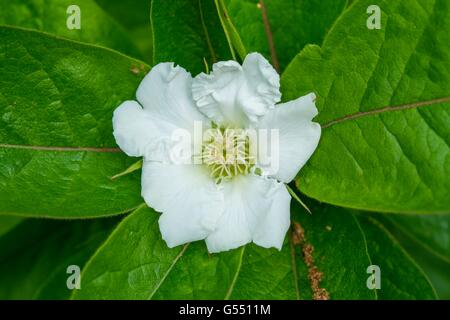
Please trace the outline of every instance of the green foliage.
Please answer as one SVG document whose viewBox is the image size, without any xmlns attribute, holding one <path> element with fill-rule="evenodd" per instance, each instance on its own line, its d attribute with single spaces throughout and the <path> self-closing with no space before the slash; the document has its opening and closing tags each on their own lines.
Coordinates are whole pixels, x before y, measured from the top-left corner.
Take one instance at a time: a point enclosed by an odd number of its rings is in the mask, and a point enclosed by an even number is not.
<svg viewBox="0 0 450 320">
<path fill-rule="evenodd" d="M 429 280 L 420 268 L 416 264 L 412 258 L 408 255 L 395 239 L 383 226 L 371 218 L 362 217 L 358 219 L 362 229 L 367 246 L 367 251 L 371 262 L 379 266 L 384 280 L 382 288 L 378 292 L 378 298 L 383 299 L 436 299 L 436 294 Z"/>
<path fill-rule="evenodd" d="M 440 258 L 450 263 L 450 215 L 432 215 L 427 217 L 417 215 L 411 216 L 399 215 L 385 216 L 395 227 L 408 235 L 417 242 Z"/>
<path fill-rule="evenodd" d="M 84 220 L 73 222 L 67 222 L 51 220 L 38 220 L 28 219 L 19 224 L 7 234 L 0 236 L 0 299 L 68 299 L 71 292 L 65 284 L 68 276 L 67 267 L 74 264 L 81 268 L 118 222 L 118 218 L 97 219 L 92 221 Z"/>
<path fill-rule="evenodd" d="M 0 158 L 0 192 L 1 196 L 0 213 L 29 216 L 77 218 L 110 215 L 130 211 L 142 202 L 139 195 L 139 175 L 135 173 L 114 181 L 109 179 L 134 161 L 112 149 L 116 147 L 112 132 L 112 112 L 124 100 L 133 99 L 138 85 L 148 67 L 142 63 L 112 51 L 56 38 L 36 31 L 30 31 L 9 27 L 0 27 L 0 73 L 2 77 L 0 81 Z M 132 68 L 138 68 L 138 75 Z"/>
<path fill-rule="evenodd" d="M 161 238 L 158 225 L 159 214 L 150 209 L 144 207 L 137 210 L 126 218 L 89 262 L 82 275 L 83 281 L 83 290 L 75 292 L 74 298 L 81 299 L 131 299 L 174 298 L 224 298 L 233 279 L 235 271 L 239 263 L 239 256 L 234 252 L 226 253 L 219 257 L 209 257 L 205 248 L 204 244 L 198 243 L 181 246 L 170 250 Z"/>
<path fill-rule="evenodd" d="M 223 0 L 229 16 L 240 35 L 247 52 L 260 52 L 271 62 L 271 54 L 267 36 L 264 25 L 263 14 L 267 16 L 267 22 L 270 26 L 272 38 L 281 69 L 282 71 L 306 44 L 321 44 L 325 36 L 346 5 L 346 0 L 266 0 L 261 3 L 259 0 Z"/>
<path fill-rule="evenodd" d="M 376 1 L 256 0 L 136 0 L 130 1 L 78 0 L 82 15 L 82 30 L 68 30 L 66 25 L 68 1 L 0 0 L 0 299 L 425 299 L 450 298 L 449 174 L 450 34 L 450 4 L 445 0 Z M 158 222 L 159 213 L 145 206 L 140 195 L 140 159 L 126 157 L 117 147 L 112 134 L 112 112 L 122 101 L 135 99 L 135 91 L 150 66 L 125 54 L 151 62 L 174 61 L 195 75 L 220 60 L 243 59 L 247 52 L 259 51 L 281 68 L 283 99 L 287 101 L 315 91 L 319 113 L 316 119 L 323 127 L 321 142 L 313 156 L 294 181 L 312 214 L 292 200 L 292 224 L 281 251 L 250 245 L 226 252 L 209 255 L 203 240 L 170 249 L 161 238 Z M 377 4 L 382 10 L 382 29 L 366 29 L 367 6 Z M 70 291 L 66 285 L 68 265 L 78 265 L 82 268 L 81 290 Z M 377 264 L 381 271 L 381 290 L 367 288 L 368 266 Z M 129 213 L 125 218 L 90 219 L 120 214 Z M 29 219 L 25 217 L 61 219 Z"/>
<path fill-rule="evenodd" d="M 390 229 L 401 244 L 423 269 L 428 275 L 441 299 L 450 299 L 450 275 L 448 271 L 450 268 L 450 254 L 449 239 L 450 235 L 449 231 L 450 215 L 429 215 L 425 216 L 413 215 L 386 215 L 382 217 L 377 217 L 384 225 Z"/>
<path fill-rule="evenodd" d="M 105 46 L 133 56 L 140 57 L 138 51 L 123 28 L 107 14 L 92 0 L 77 0 L 76 2 L 69 0 L 0 0 L 0 24 L 2 24 L 34 29 L 58 35 L 66 38 Z M 79 5 L 81 13 L 81 28 L 78 30 L 71 30 L 67 28 L 66 21 L 69 16 L 66 9 L 73 4 Z"/>
<path fill-rule="evenodd" d="M 317 120 L 324 126 L 320 145 L 308 164 L 300 173 L 296 184 L 302 192 L 321 201 L 348 207 L 387 212 L 441 213 L 450 211 L 450 180 L 449 144 L 450 58 L 450 35 L 447 31 L 450 26 L 450 10 L 448 1 L 414 1 L 405 2 L 397 1 L 357 1 L 338 20 L 334 27 L 326 37 L 322 47 L 308 46 L 295 58 L 283 75 L 282 84 L 284 99 L 289 100 L 312 91 L 316 93 L 319 112 Z M 366 26 L 366 15 L 361 14 L 371 4 L 377 4 L 383 8 L 382 17 L 383 28 L 379 30 L 368 30 Z"/>
<path fill-rule="evenodd" d="M 312 215 L 300 214 L 295 217 L 301 224 L 305 232 L 305 241 L 310 242 L 314 247 L 314 254 L 317 266 L 324 274 L 323 287 L 328 289 L 331 297 L 335 299 L 431 299 L 435 298 L 435 293 L 427 278 L 386 229 L 372 218 L 367 218 L 366 213 L 335 207 L 316 204 L 310 207 L 313 213 Z M 368 276 L 366 268 L 371 265 L 378 265 L 381 270 L 381 289 L 374 291 L 368 290 L 366 283 Z M 304 267 L 299 274 L 305 274 Z"/>
<path fill-rule="evenodd" d="M 14 216 L 0 216 L 0 236 L 7 233 L 8 231 L 12 229 L 18 224 L 23 221 L 23 218 Z"/>
<path fill-rule="evenodd" d="M 152 31 L 149 16 L 151 4 L 151 0 L 129 0 L 125 1 L 121 0 L 95 0 L 97 4 L 103 8 L 108 13 L 120 24 L 127 30 L 130 38 L 140 51 L 144 61 L 152 64 L 152 47 L 153 43 L 152 38 Z"/>
<path fill-rule="evenodd" d="M 153 41 L 154 64 L 167 61 L 172 61 L 180 65 L 190 72 L 194 75 L 201 72 L 206 72 L 205 68 L 204 61 L 210 66 L 215 62 L 231 59 L 231 52 L 225 35 L 221 26 L 220 20 L 217 14 L 217 9 L 212 0 L 177 0 L 173 1 L 157 0 L 152 0 L 151 18 L 153 30 Z M 167 37 L 168 33 L 173 37 Z"/>
<path fill-rule="evenodd" d="M 75 292 L 73 298 L 80 299 L 277 299 L 311 298 L 312 292 L 306 262 L 299 251 L 310 245 L 314 248 L 313 254 L 316 266 L 322 274 L 323 285 L 333 299 L 433 299 L 435 294 L 427 278 L 384 227 L 377 222 L 345 209 L 328 206 L 314 206 L 314 215 L 295 214 L 294 219 L 300 221 L 305 231 L 305 240 L 292 248 L 287 240 L 281 251 L 261 248 L 252 244 L 228 252 L 209 255 L 203 242 L 198 242 L 169 249 L 161 238 L 157 222 L 159 214 L 146 207 L 140 208 L 125 218 L 88 263 L 82 274 L 83 289 Z M 383 273 L 383 288 L 377 292 L 369 290 L 366 285 L 367 274 L 365 269 L 372 264 L 379 264 Z"/>
</svg>

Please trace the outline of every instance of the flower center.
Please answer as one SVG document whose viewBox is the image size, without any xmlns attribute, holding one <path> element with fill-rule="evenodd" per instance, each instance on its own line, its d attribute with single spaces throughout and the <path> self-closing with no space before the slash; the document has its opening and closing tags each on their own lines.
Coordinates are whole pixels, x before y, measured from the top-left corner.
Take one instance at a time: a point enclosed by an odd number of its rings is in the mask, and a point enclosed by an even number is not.
<svg viewBox="0 0 450 320">
<path fill-rule="evenodd" d="M 202 148 L 202 161 L 210 170 L 210 175 L 215 179 L 216 183 L 220 183 L 223 179 L 229 179 L 239 174 L 248 174 L 253 166 L 255 158 L 250 155 L 250 147 L 251 143 L 250 138 L 246 131 L 241 129 L 219 128 L 214 128 L 207 131 Z"/>
</svg>

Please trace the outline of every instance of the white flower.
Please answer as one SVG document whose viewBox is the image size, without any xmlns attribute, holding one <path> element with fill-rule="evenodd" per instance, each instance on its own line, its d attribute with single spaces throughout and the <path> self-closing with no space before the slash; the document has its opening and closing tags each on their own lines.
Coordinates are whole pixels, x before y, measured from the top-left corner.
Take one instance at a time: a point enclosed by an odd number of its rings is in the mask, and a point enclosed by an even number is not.
<svg viewBox="0 0 450 320">
<path fill-rule="evenodd" d="M 184 243 L 205 239 L 209 252 L 218 252 L 233 249 L 253 241 L 260 246 L 281 248 L 290 223 L 290 205 L 291 197 L 284 183 L 290 182 L 310 157 L 317 146 L 321 131 L 320 126 L 311 120 L 317 115 L 313 93 L 289 102 L 276 105 L 280 100 L 279 76 L 266 59 L 256 52 L 247 56 L 242 66 L 233 61 L 215 63 L 210 74 L 200 74 L 194 78 L 182 68 L 171 63 L 162 63 L 155 66 L 143 80 L 137 91 L 137 101 L 126 101 L 115 110 L 113 118 L 114 135 L 119 146 L 128 156 L 143 156 L 142 195 L 149 206 L 162 213 L 159 222 L 162 237 L 170 248 Z M 224 162 L 223 153 L 215 153 L 218 142 L 230 143 L 225 133 L 228 129 L 278 130 L 278 141 L 279 156 L 264 164 L 259 161 L 260 149 L 256 158 L 249 155 L 252 141 L 247 139 L 234 163 Z M 195 135 L 195 121 L 203 123 L 203 129 L 213 132 L 214 139 L 201 139 L 200 155 L 193 153 L 191 157 L 200 156 L 202 163 L 175 163 L 169 155 L 175 144 L 172 137 L 176 130 L 183 129 Z"/>
</svg>

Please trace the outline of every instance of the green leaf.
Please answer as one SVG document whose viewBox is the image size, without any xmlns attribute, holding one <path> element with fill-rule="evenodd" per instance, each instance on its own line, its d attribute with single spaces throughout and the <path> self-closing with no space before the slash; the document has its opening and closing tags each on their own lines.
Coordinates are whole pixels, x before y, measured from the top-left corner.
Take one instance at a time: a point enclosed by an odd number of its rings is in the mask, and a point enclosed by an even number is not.
<svg viewBox="0 0 450 320">
<path fill-rule="evenodd" d="M 450 262 L 440 259 L 419 245 L 415 242 L 407 238 L 407 242 L 402 242 L 402 244 L 408 252 L 414 259 L 427 275 L 432 283 L 440 299 L 450 299 Z"/>
<path fill-rule="evenodd" d="M 280 252 L 274 249 L 265 249 L 251 245 L 224 253 L 209 255 L 203 241 L 169 249 L 161 238 L 158 225 L 159 214 L 148 208 L 143 207 L 126 217 L 105 243 L 91 259 L 82 274 L 82 282 L 83 290 L 75 292 L 73 298 L 78 299 L 199 299 L 258 298 L 276 298 L 280 299 L 295 298 L 294 284 L 292 274 L 289 250 Z M 271 277 L 266 276 L 270 270 Z"/>
<path fill-rule="evenodd" d="M 184 249 L 179 247 L 173 250 L 167 250 L 166 245 L 158 238 L 157 227 L 157 216 L 151 209 L 140 208 L 125 218 L 90 260 L 82 272 L 81 278 L 83 289 L 74 293 L 73 297 L 78 299 L 93 298 L 122 299 L 145 299 L 153 295 L 153 291 L 172 268 L 174 261 L 178 260 Z"/>
<path fill-rule="evenodd" d="M 347 0 L 288 0 L 284 1 L 274 0 L 266 0 L 262 1 L 256 0 L 219 0 L 225 5 L 230 22 L 238 31 L 242 42 L 248 52 L 258 52 L 262 54 L 270 61 L 275 64 L 272 58 L 270 38 L 281 69 L 283 71 L 295 55 L 307 44 L 321 44 L 326 34 L 345 7 Z M 265 23 L 270 27 L 270 31 L 266 30 Z"/>
<path fill-rule="evenodd" d="M 90 256 L 94 253 L 96 248 L 101 244 L 119 220 L 115 219 L 104 219 L 76 221 L 71 222 L 63 221 L 28 219 L 18 225 L 6 235 L 0 236 L 0 299 L 67 299 L 72 292 L 67 288 L 67 278 L 71 275 L 66 272 L 69 265 L 76 265 L 82 268 Z"/>
<path fill-rule="evenodd" d="M 124 53 L 139 57 L 141 56 L 136 48 L 129 38 L 124 29 L 107 14 L 92 0 L 77 0 L 76 2 L 69 0 L 0 0 L 0 24 L 16 26 L 43 31 L 70 39 L 99 45 L 118 50 Z M 81 14 L 81 28 L 72 30 L 68 29 L 66 22 L 70 15 L 67 12 L 68 7 L 74 4 L 80 8 Z"/>
<path fill-rule="evenodd" d="M 186 251 L 176 264 L 156 293 L 153 298 L 158 299 L 242 299 L 296 299 L 295 282 L 288 243 L 285 243 L 283 251 L 279 252 L 275 249 L 267 249 L 250 244 L 240 248 L 218 254 L 208 254 L 205 244 L 201 242 L 191 243 Z M 270 273 L 270 277 L 266 276 Z"/>
<path fill-rule="evenodd" d="M 98 5 L 102 7 L 104 11 L 108 13 L 121 25 L 126 29 L 131 39 L 141 52 L 145 62 L 152 63 L 152 31 L 149 16 L 150 12 L 151 0 L 129 0 L 125 1 L 121 0 L 95 0 Z"/>
<path fill-rule="evenodd" d="M 104 216 L 130 211 L 142 202 L 140 195 L 139 172 L 135 172 L 114 181 L 109 178 L 124 170 L 137 160 L 124 156 L 117 148 L 112 133 L 112 112 L 122 101 L 134 99 L 136 89 L 148 68 L 142 63 L 112 51 L 57 38 L 38 32 L 9 27 L 0 27 L 0 75 L 0 159 L 0 213 L 14 215 L 74 218 Z"/>
<path fill-rule="evenodd" d="M 232 282 L 235 270 L 239 262 L 239 254 L 231 252 L 219 257 L 209 257 L 203 243 L 196 243 L 169 249 L 161 238 L 158 225 L 159 214 L 146 207 L 142 207 L 127 217 L 122 222 L 105 243 L 92 258 L 82 273 L 82 282 L 83 290 L 75 292 L 73 297 L 77 299 L 150 299 L 182 297 L 198 298 L 218 296 L 225 297 L 227 289 Z M 178 275 L 175 279 L 171 276 L 174 272 Z M 221 266 L 222 270 L 216 271 Z"/>
<path fill-rule="evenodd" d="M 309 196 L 324 202 L 342 206 L 383 212 L 426 213 L 450 212 L 450 179 L 449 143 L 450 59 L 448 53 L 450 49 L 450 3 L 445 0 L 428 1 L 414 0 L 406 2 L 361 0 L 356 2 L 340 17 L 320 48 L 316 46 L 308 46 L 294 59 L 282 77 L 282 87 L 285 100 L 291 100 L 312 91 L 316 93 L 319 112 L 316 120 L 322 124 L 323 130 L 319 146 L 307 165 L 301 171 L 296 181 L 300 190 Z M 370 30 L 366 27 L 367 7 L 373 4 L 379 5 L 382 11 L 381 30 Z"/>
<path fill-rule="evenodd" d="M 300 298 L 305 299 L 312 299 L 313 291 L 308 276 L 308 268 L 306 264 L 304 251 L 309 247 L 313 248 L 314 264 L 322 275 L 322 281 L 319 287 L 326 290 L 331 299 L 377 299 L 377 294 L 373 291 L 368 289 L 365 282 L 369 276 L 366 272 L 367 267 L 372 264 L 368 255 L 363 231 L 359 227 L 358 222 L 353 215 L 347 209 L 328 206 L 309 205 L 313 215 L 306 214 L 297 204 L 290 203 L 296 213 L 293 217 L 295 222 L 300 223 L 304 234 L 303 239 L 295 249 L 299 277 L 305 279 L 300 287 Z"/>
<path fill-rule="evenodd" d="M 427 250 L 444 260 L 450 263 L 450 215 L 429 215 L 425 216 L 409 215 L 408 216 L 402 215 L 392 215 L 385 217 L 394 225 L 413 240 L 417 242 Z"/>
<path fill-rule="evenodd" d="M 293 211 L 301 213 L 294 216 L 294 220 L 300 223 L 304 232 L 304 241 L 300 244 L 301 250 L 297 250 L 297 257 L 302 257 L 299 251 L 305 252 L 306 243 L 310 245 L 313 249 L 314 264 L 322 274 L 322 279 L 320 287 L 326 289 L 331 299 L 435 299 L 435 294 L 433 288 L 422 271 L 384 227 L 375 221 L 366 219 L 364 214 L 360 212 L 331 206 L 314 204 L 310 206 L 313 215 L 304 214 L 301 208 L 296 203 Z M 366 269 L 371 265 L 378 265 L 381 270 L 381 290 L 368 290 L 366 283 L 369 276 Z M 303 253 L 303 259 L 296 259 L 300 276 L 308 272 Z M 300 285 L 300 297 L 305 298 L 310 298 L 312 294 L 311 289 L 302 291 Z"/>
<path fill-rule="evenodd" d="M 245 47 L 242 41 L 239 33 L 234 25 L 231 20 L 226 7 L 224 1 L 220 0 L 214 0 L 222 27 L 230 47 L 231 55 L 232 53 L 233 60 L 237 60 L 236 56 L 235 51 L 236 50 L 241 60 L 243 60 L 247 54 Z"/>
<path fill-rule="evenodd" d="M 429 280 L 422 270 L 406 252 L 392 235 L 388 231 L 385 227 L 374 219 L 362 215 L 357 217 L 367 243 L 367 249 L 372 263 L 379 266 L 381 271 L 381 288 L 378 292 L 379 299 L 435 299 L 437 295 Z"/>
<path fill-rule="evenodd" d="M 296 257 L 291 250 L 291 245 L 287 238 L 281 251 L 272 248 L 268 249 L 252 244 L 246 245 L 241 266 L 237 273 L 236 280 L 233 290 L 230 295 L 230 299 L 242 299 L 246 300 L 255 299 L 259 299 L 263 300 L 268 299 L 293 300 L 300 298 L 299 291 L 299 287 L 303 289 L 302 284 L 305 279 L 305 275 L 301 274 L 297 275 L 296 265 L 294 261 Z"/>
<path fill-rule="evenodd" d="M 376 218 L 386 225 L 402 245 L 414 259 L 421 266 L 432 282 L 438 294 L 441 299 L 450 299 L 450 269 L 449 222 L 450 224 L 450 216 L 446 215 L 429 215 L 425 216 L 407 215 L 387 215 L 385 216 Z"/>
<path fill-rule="evenodd" d="M 204 58 L 210 67 L 214 62 L 231 59 L 231 55 L 229 47 L 219 19 L 217 10 L 213 0 L 176 0 L 172 1 L 160 0 L 152 0 L 151 19 L 153 31 L 153 40 L 154 64 L 170 61 L 175 62 L 195 75 L 200 72 L 205 71 Z"/>
<path fill-rule="evenodd" d="M 313 215 L 295 214 L 295 220 L 300 222 L 304 229 L 304 240 L 294 245 L 287 238 L 281 251 L 262 248 L 252 244 L 233 250 L 217 254 L 208 254 L 203 241 L 193 243 L 169 249 L 161 238 L 158 223 L 159 214 L 146 207 L 141 207 L 123 220 L 105 243 L 90 260 L 82 272 L 82 290 L 74 292 L 73 299 L 298 299 L 311 299 L 313 287 L 308 277 L 311 266 L 307 264 L 302 251 L 309 246 L 313 247 L 314 265 L 317 269 L 315 274 L 322 273 L 321 289 L 326 289 L 331 299 L 376 299 L 377 293 L 366 288 L 366 281 L 369 276 L 366 272 L 368 266 L 376 262 L 382 269 L 382 290 L 378 292 L 378 298 L 388 299 L 399 298 L 434 298 L 434 291 L 423 274 L 382 226 L 355 216 L 347 209 L 315 205 Z M 381 247 L 390 254 L 385 256 L 378 253 Z M 299 213 L 300 207 L 296 206 L 295 211 Z"/>
<path fill-rule="evenodd" d="M 5 234 L 15 227 L 17 225 L 23 221 L 24 219 L 20 217 L 10 216 L 0 216 L 0 236 L 1 236 Z"/>
</svg>

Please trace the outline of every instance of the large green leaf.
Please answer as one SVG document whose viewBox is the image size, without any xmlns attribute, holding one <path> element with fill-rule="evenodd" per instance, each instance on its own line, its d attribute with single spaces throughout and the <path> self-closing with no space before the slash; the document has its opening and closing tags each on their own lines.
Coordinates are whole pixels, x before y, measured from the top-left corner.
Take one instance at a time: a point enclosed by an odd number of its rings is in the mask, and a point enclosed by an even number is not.
<svg viewBox="0 0 450 320">
<path fill-rule="evenodd" d="M 67 279 L 71 275 L 67 273 L 67 268 L 72 265 L 76 265 L 82 268 L 85 263 L 107 236 L 112 228 L 117 224 L 118 218 L 104 219 L 77 221 L 61 221 L 28 219 L 17 226 L 8 233 L 0 237 L 0 299 L 67 299 L 71 293 L 67 286 Z"/>
<path fill-rule="evenodd" d="M 450 128 L 449 103 L 450 97 L 450 3 L 445 0 L 378 1 L 362 0 L 356 2 L 340 17 L 320 48 L 316 46 L 307 46 L 292 62 L 282 77 L 282 88 L 285 100 L 290 100 L 313 90 L 317 95 L 318 121 L 322 124 L 323 132 L 319 146 L 306 167 L 302 169 L 296 181 L 300 191 L 318 200 L 342 206 L 385 212 L 426 213 L 450 211 L 450 159 L 449 154 Z M 366 7 L 377 3 L 382 10 L 381 30 L 369 30 L 366 26 Z"/>
<path fill-rule="evenodd" d="M 117 23 L 107 14 L 92 0 L 77 0 L 76 2 L 69 0 L 0 0 L 0 24 L 24 27 L 43 31 L 70 39 L 102 45 L 140 58 L 138 51 L 122 27 Z M 68 29 L 66 22 L 70 14 L 67 13 L 68 6 L 76 4 L 80 8 L 81 14 L 81 28 L 72 30 Z"/>
<path fill-rule="evenodd" d="M 214 2 L 211 0 L 175 0 L 171 1 L 161 0 L 152 0 L 151 17 L 153 32 L 153 41 L 154 64 L 169 61 L 175 62 L 189 71 L 194 75 L 205 70 L 205 61 L 210 67 L 213 62 L 231 59 L 230 48 L 222 28 Z"/>
<path fill-rule="evenodd" d="M 132 210 L 142 202 L 140 195 L 139 176 L 137 172 L 112 181 L 110 177 L 122 171 L 135 161 L 118 151 L 112 133 L 112 112 L 124 100 L 134 99 L 136 89 L 148 67 L 137 61 L 112 51 L 60 39 L 37 32 L 9 27 L 0 27 L 0 72 L 2 76 L 0 80 L 0 214 L 72 218 L 110 215 Z"/>
<path fill-rule="evenodd" d="M 258 52 L 264 55 L 271 61 L 271 42 L 279 63 L 281 70 L 285 68 L 295 55 L 307 44 L 321 44 L 324 37 L 336 19 L 342 12 L 346 4 L 347 0 L 263 0 L 219 0 L 224 2 L 229 17 L 237 30 L 247 52 Z M 270 27 L 270 32 L 264 26 L 265 21 Z"/>
<path fill-rule="evenodd" d="M 346 209 L 327 206 L 312 206 L 314 215 L 294 214 L 295 220 L 300 222 L 304 230 L 304 241 L 295 244 L 287 239 L 282 250 L 266 249 L 251 244 L 241 248 L 218 254 L 208 254 L 203 241 L 169 249 L 161 238 L 158 225 L 159 214 L 144 206 L 125 218 L 88 263 L 82 273 L 82 290 L 74 292 L 73 298 L 78 299 L 304 299 L 312 299 L 312 286 L 308 277 L 308 270 L 316 275 L 322 273 L 321 288 L 326 289 L 330 299 L 373 299 L 435 298 L 434 291 L 426 278 L 409 257 L 381 225 L 358 216 Z M 382 289 L 377 293 L 367 288 L 366 281 L 369 276 L 365 271 L 371 263 L 381 266 Z M 313 247 L 314 266 L 308 265 L 301 252 L 307 247 Z M 388 255 L 380 255 L 380 247 Z"/>
</svg>

